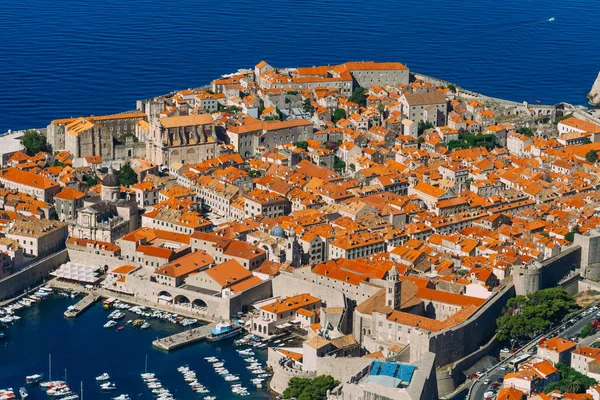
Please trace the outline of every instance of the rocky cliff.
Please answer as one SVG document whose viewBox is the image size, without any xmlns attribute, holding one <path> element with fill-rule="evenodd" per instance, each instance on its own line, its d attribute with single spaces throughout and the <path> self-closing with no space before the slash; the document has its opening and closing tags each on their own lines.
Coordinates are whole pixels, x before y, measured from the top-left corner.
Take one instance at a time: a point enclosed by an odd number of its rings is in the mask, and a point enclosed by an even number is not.
<svg viewBox="0 0 600 400">
<path fill-rule="evenodd" d="M 595 107 L 600 107 L 600 72 L 593 85 L 591 90 L 587 96 L 590 105 L 594 106 Z"/>
</svg>

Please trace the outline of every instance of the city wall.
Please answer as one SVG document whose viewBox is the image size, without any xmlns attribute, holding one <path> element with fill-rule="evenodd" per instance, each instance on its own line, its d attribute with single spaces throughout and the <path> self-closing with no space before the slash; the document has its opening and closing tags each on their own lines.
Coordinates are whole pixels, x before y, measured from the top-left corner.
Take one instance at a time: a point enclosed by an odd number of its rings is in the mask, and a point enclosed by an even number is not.
<svg viewBox="0 0 600 400">
<path fill-rule="evenodd" d="M 514 285 L 517 295 L 524 295 L 546 288 L 554 287 L 563 279 L 569 275 L 571 271 L 574 271 L 580 267 L 581 263 L 581 247 L 577 245 L 573 245 L 568 248 L 557 255 L 541 262 L 535 262 L 531 265 L 514 267 L 512 273 Z"/>
<path fill-rule="evenodd" d="M 256 302 L 273 296 L 273 292 L 272 279 L 269 279 L 236 295 L 229 298 L 230 302 L 230 311 L 231 315 L 241 312 L 247 311 L 248 306 Z"/>
<path fill-rule="evenodd" d="M 49 278 L 49 273 L 63 264 L 68 261 L 68 254 L 66 250 L 62 250 L 38 261 L 26 267 L 22 270 L 18 272 L 0 280 L 0 300 L 4 300 L 16 296 L 34 285 L 42 283 Z"/>
<path fill-rule="evenodd" d="M 102 267 L 107 267 L 110 269 L 129 264 L 137 265 L 137 263 L 130 261 L 126 261 L 116 257 L 112 257 L 94 254 L 87 252 L 71 249 L 67 249 L 69 260 L 70 261 L 75 264 L 88 265 L 92 265 Z"/>
<path fill-rule="evenodd" d="M 273 376 L 270 385 L 271 389 L 278 393 L 282 393 L 288 385 L 289 380 L 293 377 L 312 378 L 321 375 L 329 375 L 341 382 L 346 382 L 352 375 L 365 368 L 373 361 L 373 359 L 357 357 L 321 357 L 317 358 L 317 368 L 315 372 L 302 370 L 279 365 L 279 360 L 284 357 L 274 349 L 269 347 L 268 352 L 268 360 L 267 364 L 273 369 Z"/>
<path fill-rule="evenodd" d="M 326 307 L 346 307 L 345 297 L 342 293 L 336 290 L 300 279 L 288 274 L 283 273 L 273 279 L 273 296 L 280 296 L 282 297 L 291 296 L 304 293 L 309 293 L 314 296 L 317 297 L 326 304 Z"/>
<path fill-rule="evenodd" d="M 509 299 L 515 296 L 514 286 L 509 284 L 491 298 L 483 305 L 468 319 L 460 324 L 438 333 L 425 332 L 417 329 L 411 331 L 410 343 L 411 363 L 418 362 L 428 350 L 436 355 L 435 367 L 441 367 L 460 360 L 470 354 L 479 350 L 481 345 L 487 343 L 494 334 L 496 326 L 496 320 Z"/>
<path fill-rule="evenodd" d="M 465 381 L 466 377 L 464 372 L 482 358 L 487 355 L 499 352 L 500 342 L 496 340 L 495 334 L 490 341 L 475 351 L 452 364 L 440 368 L 436 371 L 437 375 L 437 382 L 438 392 L 440 396 L 445 396 L 455 391 L 457 387 Z"/>
</svg>

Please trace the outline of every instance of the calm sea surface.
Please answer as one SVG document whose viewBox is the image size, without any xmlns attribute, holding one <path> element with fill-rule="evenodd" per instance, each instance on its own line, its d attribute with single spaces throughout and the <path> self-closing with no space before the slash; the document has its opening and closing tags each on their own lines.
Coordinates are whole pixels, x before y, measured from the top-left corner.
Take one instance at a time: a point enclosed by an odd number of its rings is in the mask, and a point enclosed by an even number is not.
<svg viewBox="0 0 600 400">
<path fill-rule="evenodd" d="M 253 377 L 230 341 L 209 344 L 205 342 L 167 353 L 152 348 L 151 343 L 154 339 L 175 333 L 183 329 L 177 325 L 160 320 L 151 320 L 151 328 L 144 330 L 136 329 L 127 324 L 125 330 L 104 329 L 102 325 L 107 321 L 108 312 L 98 303 L 73 320 L 65 319 L 63 312 L 76 301 L 56 296 L 16 313 L 23 318 L 4 330 L 8 336 L 0 342 L 0 389 L 10 387 L 17 391 L 25 382 L 25 376 L 37 373 L 44 373 L 44 378 L 48 377 L 48 355 L 52 353 L 52 378 L 63 380 L 66 370 L 68 382 L 77 393 L 83 381 L 84 398 L 106 400 L 123 393 L 129 394 L 132 400 L 154 398 L 139 376 L 144 371 L 146 354 L 148 357 L 148 372 L 154 372 L 161 382 L 178 399 L 200 399 L 208 395 L 216 396 L 219 400 L 241 398 L 232 394 L 228 383 L 215 373 L 203 357 L 214 356 L 224 360 L 226 368 L 233 374 L 240 374 L 242 384 L 249 389 L 252 395 L 242 398 L 252 400 L 273 398 L 265 391 L 258 392 L 249 380 Z M 212 393 L 201 395 L 193 392 L 176 368 L 186 364 L 197 373 L 198 381 L 206 386 Z M 118 390 L 111 393 L 101 393 L 94 378 L 105 372 L 109 373 Z M 32 400 L 49 398 L 37 387 L 32 386 L 27 389 Z M 259 351 L 255 357 L 265 363 L 266 351 Z M 140 317 L 125 311 L 126 315 L 119 325 L 127 320 Z"/>
<path fill-rule="evenodd" d="M 276 66 L 307 66 L 351 60 L 400 60 L 416 71 L 453 81 L 466 88 L 502 98 L 553 103 L 561 101 L 583 104 L 600 67 L 600 2 L 587 0 L 485 0 L 472 2 L 444 0 L 320 1 L 303 0 L 225 1 L 188 0 L 167 2 L 154 0 L 50 0 L 0 1 L 0 130 L 45 126 L 54 118 L 116 112 L 135 108 L 135 99 L 159 95 L 172 90 L 200 86 L 223 74 L 254 65 L 263 58 Z"/>
</svg>

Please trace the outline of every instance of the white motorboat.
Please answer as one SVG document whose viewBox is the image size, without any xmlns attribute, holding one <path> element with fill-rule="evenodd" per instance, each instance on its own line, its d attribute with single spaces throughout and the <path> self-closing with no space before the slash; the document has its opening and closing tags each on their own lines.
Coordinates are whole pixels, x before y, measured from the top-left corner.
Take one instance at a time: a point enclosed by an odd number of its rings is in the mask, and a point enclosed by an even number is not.
<svg viewBox="0 0 600 400">
<path fill-rule="evenodd" d="M 112 391 L 116 390 L 116 386 L 115 384 L 110 382 L 107 382 L 100 385 L 101 392 L 102 391 Z"/>
<path fill-rule="evenodd" d="M 239 381 L 240 379 L 238 376 L 232 375 L 231 374 L 229 375 L 224 376 L 224 380 L 228 382 L 232 382 Z"/>
<path fill-rule="evenodd" d="M 114 400 L 130 400 L 130 398 L 128 394 L 122 394 L 116 397 L 112 398 Z"/>
<path fill-rule="evenodd" d="M 142 373 L 141 375 L 142 379 L 150 379 L 155 378 L 155 374 L 153 373 Z"/>
<path fill-rule="evenodd" d="M 112 320 L 109 321 L 102 326 L 105 328 L 110 328 L 116 325 L 117 323 L 116 321 Z"/>
<path fill-rule="evenodd" d="M 96 382 L 104 382 L 110 380 L 110 377 L 108 373 L 104 373 L 101 375 L 96 377 Z"/>
<path fill-rule="evenodd" d="M 35 375 L 26 376 L 26 378 L 25 379 L 27 384 L 33 384 L 38 383 L 42 380 L 43 376 L 43 374 L 33 374 Z"/>
</svg>

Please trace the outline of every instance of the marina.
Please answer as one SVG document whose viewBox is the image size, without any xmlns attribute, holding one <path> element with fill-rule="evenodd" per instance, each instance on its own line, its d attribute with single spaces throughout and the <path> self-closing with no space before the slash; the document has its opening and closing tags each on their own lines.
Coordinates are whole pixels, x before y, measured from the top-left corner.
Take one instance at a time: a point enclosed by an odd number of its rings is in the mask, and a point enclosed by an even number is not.
<svg viewBox="0 0 600 400">
<path fill-rule="evenodd" d="M 178 399 L 229 399 L 241 396 L 251 399 L 273 399 L 272 395 L 254 383 L 259 378 L 248 369 L 242 355 L 235 351 L 243 348 L 235 346 L 233 339 L 213 343 L 203 340 L 188 342 L 176 352 L 170 353 L 153 348 L 152 342 L 161 337 L 165 338 L 197 330 L 200 338 L 209 334 L 214 324 L 199 326 L 186 331 L 182 323 L 185 319 L 170 314 L 115 301 L 108 310 L 103 307 L 103 300 L 94 302 L 76 319 L 64 319 L 63 312 L 77 301 L 67 294 L 61 295 L 56 291 L 29 307 L 24 306 L 14 312 L 21 318 L 0 327 L 6 336 L 0 343 L 0 359 L 12 361 L 0 363 L 0 388 L 14 388 L 13 395 L 18 399 L 20 386 L 26 390 L 28 399 L 58 398 L 76 400 L 84 388 L 85 399 L 102 399 L 159 398 L 163 400 Z M 205 357 L 216 357 L 231 376 L 227 379 L 216 371 L 212 364 L 205 361 Z M 180 366 L 186 366 L 196 374 L 197 384 L 181 378 Z M 102 326 L 112 320 L 107 317 L 116 310 L 126 315 L 115 322 L 117 326 L 107 329 Z M 254 358 L 264 366 L 267 351 L 255 350 Z M 37 375 L 43 375 L 42 382 L 26 384 L 26 377 L 38 380 Z M 139 319 L 149 323 L 150 327 L 146 329 L 133 322 Z M 154 374 L 147 382 L 140 378 L 141 374 Z M 39 335 L 55 338 L 54 340 L 39 340 Z M 47 390 L 54 388 L 52 392 L 59 396 L 48 396 Z"/>
</svg>

